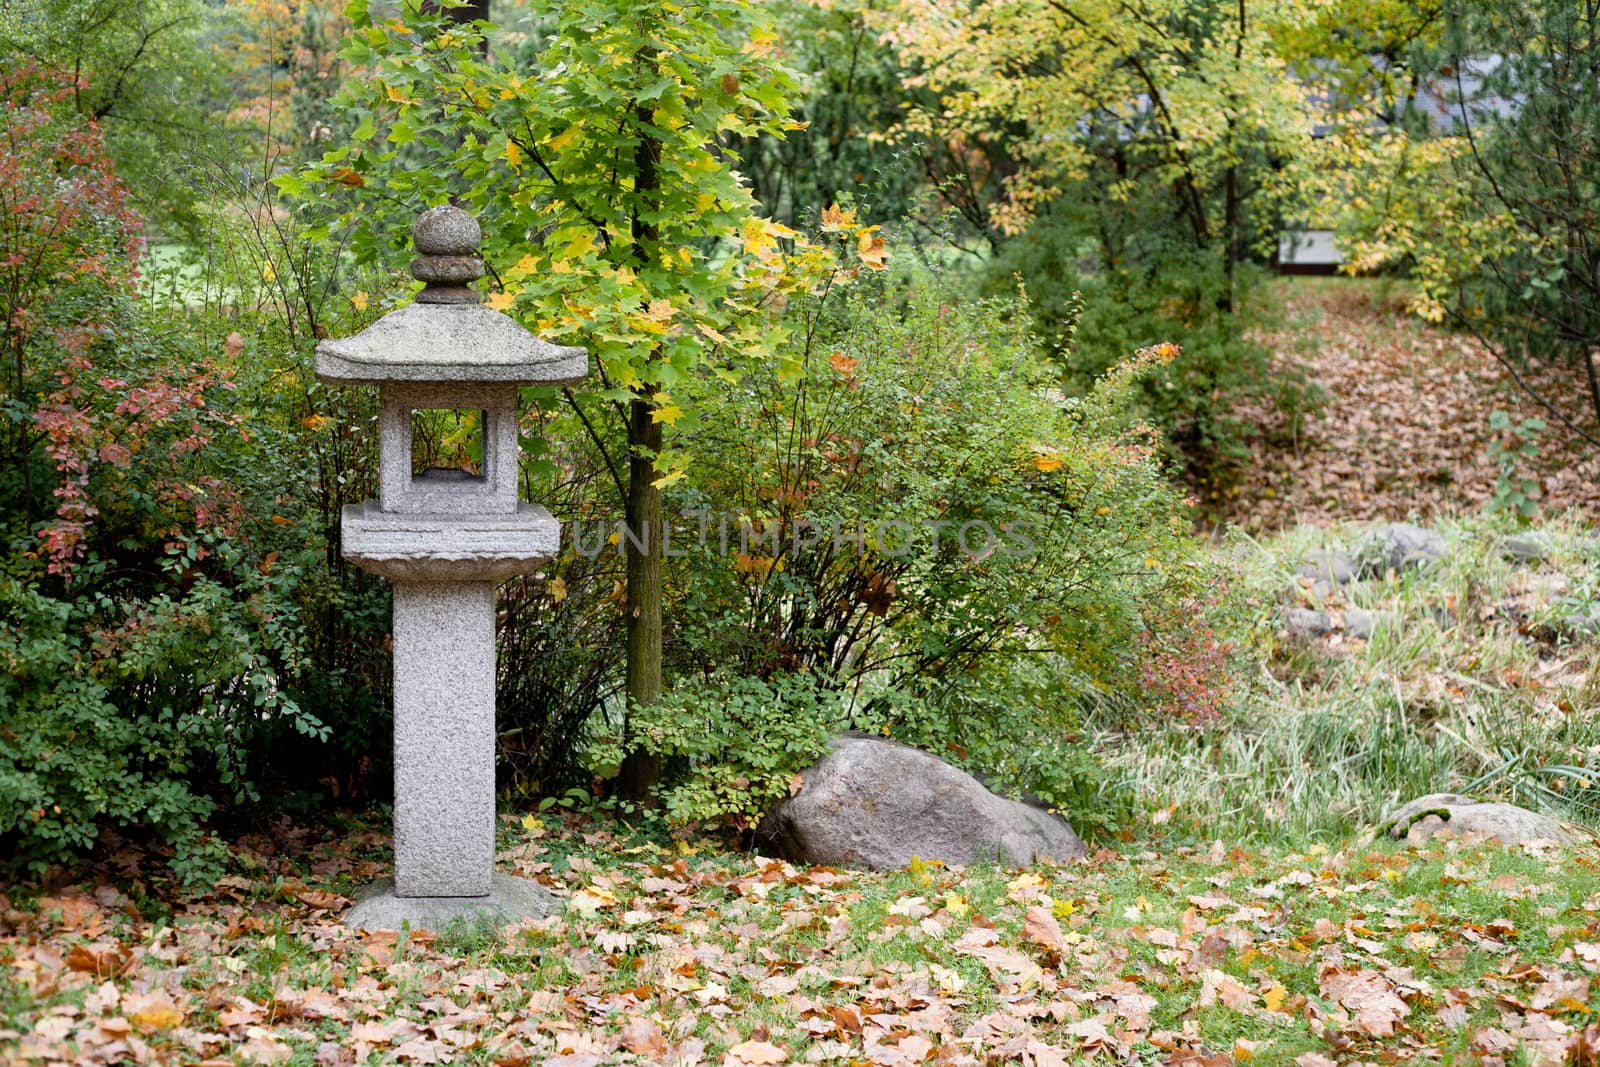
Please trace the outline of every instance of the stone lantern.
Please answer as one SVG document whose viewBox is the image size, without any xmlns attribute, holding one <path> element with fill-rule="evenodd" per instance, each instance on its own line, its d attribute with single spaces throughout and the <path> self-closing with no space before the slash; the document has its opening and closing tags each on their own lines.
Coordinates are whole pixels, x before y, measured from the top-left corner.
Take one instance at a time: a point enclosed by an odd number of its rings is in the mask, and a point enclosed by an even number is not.
<svg viewBox="0 0 1600 1067">
<path fill-rule="evenodd" d="M 444 205 L 423 213 L 414 224 L 412 274 L 426 285 L 411 305 L 389 313 L 353 337 L 323 341 L 316 349 L 315 372 L 322 383 L 379 387 L 380 499 L 345 507 L 341 527 L 344 558 L 393 582 L 394 822 L 395 875 L 365 889 L 345 920 L 360 929 L 436 926 L 454 916 L 482 912 L 499 920 L 546 912 L 550 896 L 535 883 L 495 873 L 495 588 L 500 581 L 536 568 L 559 551 L 559 524 L 544 508 L 518 500 L 518 385 L 578 383 L 589 368 L 585 349 L 551 345 L 531 335 L 507 316 L 482 305 L 468 284 L 483 275 L 477 221 L 459 208 Z M 412 456 L 415 413 L 439 409 L 478 413 L 482 441 L 477 469 L 416 469 Z"/>
</svg>

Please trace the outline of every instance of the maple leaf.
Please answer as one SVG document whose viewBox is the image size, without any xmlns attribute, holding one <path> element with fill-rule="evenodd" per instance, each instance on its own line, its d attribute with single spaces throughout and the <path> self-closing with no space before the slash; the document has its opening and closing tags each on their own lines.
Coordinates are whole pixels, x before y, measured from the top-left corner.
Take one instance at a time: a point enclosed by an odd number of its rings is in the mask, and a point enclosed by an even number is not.
<svg viewBox="0 0 1600 1067">
<path fill-rule="evenodd" d="M 515 304 L 516 294 L 509 291 L 501 291 L 488 296 L 484 303 L 493 310 L 504 312 L 511 308 Z"/>
<path fill-rule="evenodd" d="M 1218 970 L 1210 969 L 1202 974 L 1202 988 L 1197 1002 L 1200 1007 L 1211 1007 L 1219 1003 L 1231 1009 L 1242 1012 L 1251 1011 L 1255 1002 L 1255 994 L 1251 992 L 1238 980 Z"/>
<path fill-rule="evenodd" d="M 835 204 L 824 208 L 821 217 L 823 232 L 836 233 L 854 226 L 855 220 L 855 211 L 847 211 Z"/>
<path fill-rule="evenodd" d="M 89 973 L 102 978 L 115 976 L 131 961 L 131 951 L 118 942 L 98 941 L 91 944 L 78 944 L 71 947 L 64 961 L 70 970 Z"/>
<path fill-rule="evenodd" d="M 667 1044 L 661 1027 L 649 1018 L 635 1018 L 624 1026 L 620 1035 L 622 1047 L 633 1054 L 650 1059 L 660 1060 L 666 1058 Z"/>
</svg>

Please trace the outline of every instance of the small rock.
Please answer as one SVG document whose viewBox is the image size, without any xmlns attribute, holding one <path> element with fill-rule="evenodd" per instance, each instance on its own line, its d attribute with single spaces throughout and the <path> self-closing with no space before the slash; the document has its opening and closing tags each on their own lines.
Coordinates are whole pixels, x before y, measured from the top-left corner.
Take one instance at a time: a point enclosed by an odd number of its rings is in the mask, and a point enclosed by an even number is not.
<svg viewBox="0 0 1600 1067">
<path fill-rule="evenodd" d="M 1347 636 L 1364 640 L 1369 639 L 1379 626 L 1389 627 L 1398 623 L 1400 616 L 1394 611 L 1370 611 L 1358 608 L 1349 608 L 1344 613 L 1344 631 Z"/>
<path fill-rule="evenodd" d="M 1365 577 L 1380 577 L 1390 568 L 1399 573 L 1409 569 L 1424 569 L 1437 563 L 1448 556 L 1448 546 L 1444 538 L 1436 532 L 1410 524 L 1386 524 L 1373 528 L 1360 553 L 1361 561 L 1360 573 Z"/>
<path fill-rule="evenodd" d="M 1600 615 L 1592 612 L 1588 614 L 1575 613 L 1564 616 L 1556 636 L 1579 642 L 1600 637 Z"/>
<path fill-rule="evenodd" d="M 1556 819 L 1513 805 L 1496 802 L 1479 802 L 1464 796 L 1440 793 L 1427 795 L 1414 800 L 1385 817 L 1383 824 L 1387 833 L 1394 838 L 1420 843 L 1446 831 L 1456 835 L 1473 834 L 1507 846 L 1541 840 L 1572 844 L 1583 838 Z"/>
<path fill-rule="evenodd" d="M 1327 612 L 1297 607 L 1288 609 L 1284 614 L 1283 627 L 1288 636 L 1301 638 L 1326 636 L 1333 631 L 1331 619 Z"/>
<path fill-rule="evenodd" d="M 802 773 L 803 785 L 798 793 L 779 802 L 757 826 L 757 841 L 791 862 L 871 869 L 892 869 L 905 866 L 913 856 L 953 864 L 996 861 L 1013 866 L 1029 864 L 1040 858 L 1065 859 L 1086 855 L 1083 843 L 1064 819 L 1040 808 L 993 794 L 972 776 L 920 750 L 888 740 L 857 734 L 843 734 L 832 739 L 830 755 Z"/>
<path fill-rule="evenodd" d="M 1501 544 L 1501 552 L 1504 557 L 1524 563 L 1540 563 L 1549 557 L 1551 547 L 1547 539 L 1537 535 L 1514 535 L 1504 539 Z"/>
<path fill-rule="evenodd" d="M 1299 565 L 1297 572 L 1299 577 L 1312 579 L 1316 583 L 1326 582 L 1335 585 L 1346 585 L 1355 579 L 1356 571 L 1354 561 L 1345 553 L 1334 550 L 1319 550 L 1306 556 Z"/>
</svg>

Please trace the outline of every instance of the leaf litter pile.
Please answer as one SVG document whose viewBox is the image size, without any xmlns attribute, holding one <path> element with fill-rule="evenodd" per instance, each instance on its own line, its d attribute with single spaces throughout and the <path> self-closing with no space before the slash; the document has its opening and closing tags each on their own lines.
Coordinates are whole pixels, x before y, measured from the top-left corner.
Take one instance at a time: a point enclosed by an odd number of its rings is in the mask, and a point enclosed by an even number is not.
<svg viewBox="0 0 1600 1067">
<path fill-rule="evenodd" d="M 339 922 L 350 892 L 384 868 L 374 832 L 282 849 L 252 837 L 234 850 L 251 877 L 229 876 L 204 895 L 160 897 L 129 873 L 0 899 L 0 1060 L 7 1063 L 522 1064 L 581 1067 L 603 1064 L 1153 1064 L 1193 1067 L 1233 1064 L 1600 1064 L 1600 854 L 1590 847 L 1501 849 L 1454 839 L 1415 845 L 1368 841 L 1279 855 L 1138 841 L 1075 863 L 1018 870 L 921 864 L 884 875 L 794 866 L 701 840 L 674 841 L 568 815 L 561 824 L 507 822 L 500 867 L 541 881 L 562 896 L 559 913 L 500 933 L 458 924 L 437 932 L 355 934 Z"/>
<path fill-rule="evenodd" d="M 1294 278 L 1273 281 L 1272 299 L 1282 312 L 1283 324 L 1261 335 L 1281 371 L 1302 373 L 1321 395 L 1308 411 L 1286 414 L 1258 401 L 1242 402 L 1233 416 L 1263 431 L 1250 442 L 1250 457 L 1237 465 L 1218 517 L 1251 530 L 1418 516 L 1423 519 L 1481 508 L 1493 498 L 1500 469 L 1489 448 L 1499 434 L 1490 427 L 1491 414 L 1503 410 L 1515 424 L 1534 417 L 1548 424 L 1536 437 L 1537 455 L 1517 468 L 1537 480 L 1545 513 L 1572 511 L 1591 522 L 1600 519 L 1600 452 L 1558 422 L 1516 385 L 1508 372 L 1471 336 L 1426 324 L 1405 310 L 1403 292 L 1373 280 Z M 1597 434 L 1582 369 L 1551 366 L 1529 370 L 1527 379 L 1567 417 Z"/>
</svg>

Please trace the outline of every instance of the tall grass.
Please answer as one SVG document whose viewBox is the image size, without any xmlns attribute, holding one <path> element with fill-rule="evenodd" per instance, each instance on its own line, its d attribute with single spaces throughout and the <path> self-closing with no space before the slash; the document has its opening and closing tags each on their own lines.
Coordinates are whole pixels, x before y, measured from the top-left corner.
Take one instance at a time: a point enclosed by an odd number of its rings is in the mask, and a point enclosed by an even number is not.
<svg viewBox="0 0 1600 1067">
<path fill-rule="evenodd" d="M 1178 831 L 1237 841 L 1275 843 L 1347 838 L 1376 824 L 1386 811 L 1422 793 L 1459 792 L 1521 804 L 1589 827 L 1600 827 L 1600 644 L 1560 632 L 1563 617 L 1591 609 L 1600 583 L 1600 534 L 1572 519 L 1551 520 L 1539 532 L 1551 546 L 1546 561 L 1525 565 L 1503 558 L 1501 546 L 1510 529 L 1476 518 L 1435 524 L 1451 545 L 1450 557 L 1427 571 L 1357 581 L 1323 605 L 1295 575 L 1296 564 L 1315 548 L 1341 548 L 1356 554 L 1365 528 L 1301 528 L 1259 542 L 1238 536 L 1217 547 L 1219 561 L 1234 568 L 1235 635 L 1255 672 L 1242 680 L 1224 720 L 1202 727 L 1163 723 L 1130 732 L 1101 723 L 1096 740 L 1110 775 L 1108 789 L 1133 794 L 1135 804 Z M 1342 636 L 1292 640 L 1280 629 L 1283 610 L 1293 606 L 1355 608 L 1395 613 L 1366 642 Z"/>
</svg>

